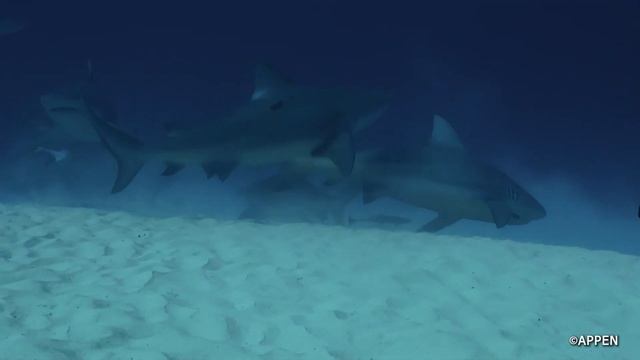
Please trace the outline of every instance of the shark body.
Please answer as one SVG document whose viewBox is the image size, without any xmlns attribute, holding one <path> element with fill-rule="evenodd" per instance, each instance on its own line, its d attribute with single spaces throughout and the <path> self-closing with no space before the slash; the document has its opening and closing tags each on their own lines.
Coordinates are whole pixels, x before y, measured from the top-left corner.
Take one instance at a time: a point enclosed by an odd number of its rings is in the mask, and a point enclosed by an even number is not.
<svg viewBox="0 0 640 360">
<path fill-rule="evenodd" d="M 547 215 L 544 207 L 528 192 L 502 171 L 477 159 L 466 151 L 456 132 L 447 121 L 436 115 L 430 144 L 414 158 L 399 162 L 391 156 L 375 155 L 363 160 L 361 177 L 363 185 L 363 197 L 365 204 L 383 196 L 389 196 L 416 206 L 436 211 L 439 215 L 421 229 L 424 231 L 438 231 L 462 219 L 468 219 L 493 223 L 499 228 L 509 225 L 524 224 Z"/>
<path fill-rule="evenodd" d="M 352 172 L 355 156 L 353 134 L 371 124 L 380 113 L 387 101 L 387 95 L 377 92 L 354 92 L 341 89 L 318 89 L 295 86 L 291 82 L 268 67 L 261 66 L 257 68 L 256 87 L 250 102 L 229 116 L 197 129 L 174 133 L 158 146 L 146 146 L 107 121 L 102 121 L 101 116 L 88 108 L 93 125 L 105 146 L 114 156 L 118 163 L 118 176 L 111 192 L 121 192 L 132 180 L 145 162 L 155 160 L 167 163 L 163 175 L 173 175 L 187 165 L 194 164 L 201 165 L 208 177 L 216 175 L 224 180 L 238 164 L 257 165 L 269 165 L 301 160 L 311 161 L 315 158 L 329 158 L 343 176 Z"/>
<path fill-rule="evenodd" d="M 502 171 L 477 159 L 466 151 L 456 132 L 446 120 L 436 115 L 431 139 L 426 148 L 407 157 L 384 151 L 377 151 L 359 154 L 351 178 L 345 180 L 362 188 L 363 202 L 367 204 L 383 197 L 393 198 L 420 208 L 436 211 L 439 215 L 420 229 L 421 231 L 436 232 L 463 219 L 493 223 L 499 228 L 509 225 L 525 224 L 547 215 L 544 207 L 527 191 L 514 180 Z M 341 182 L 340 178 L 330 166 L 325 165 L 321 167 L 315 164 L 308 169 L 304 164 L 298 163 L 293 165 L 291 171 L 299 173 L 322 170 L 329 183 Z"/>
</svg>

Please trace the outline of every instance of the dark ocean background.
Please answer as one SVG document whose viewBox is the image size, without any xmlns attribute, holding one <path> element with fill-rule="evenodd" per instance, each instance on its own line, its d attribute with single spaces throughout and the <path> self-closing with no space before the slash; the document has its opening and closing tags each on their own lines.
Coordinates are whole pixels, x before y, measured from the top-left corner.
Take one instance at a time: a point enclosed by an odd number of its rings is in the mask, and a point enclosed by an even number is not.
<svg viewBox="0 0 640 360">
<path fill-rule="evenodd" d="M 0 200 L 93 206 L 171 215 L 194 215 L 233 218 L 242 210 L 242 193 L 233 188 L 256 175 L 249 169 L 239 169 L 226 184 L 204 178 L 199 169 L 188 169 L 172 178 L 158 177 L 162 164 L 149 164 L 126 192 L 116 195 L 108 194 L 115 174 L 114 160 L 97 145 L 64 144 L 73 154 L 67 163 L 45 165 L 41 158 L 16 155 L 30 141 L 35 127 L 46 118 L 38 97 L 68 80 L 86 77 L 86 61 L 91 60 L 100 86 L 115 100 L 121 126 L 145 139 L 161 136 L 163 122 L 179 122 L 192 127 L 214 119 L 247 101 L 253 89 L 253 68 L 260 63 L 269 62 L 300 84 L 312 86 L 341 86 L 390 89 L 394 92 L 393 102 L 379 122 L 357 141 L 363 147 L 417 148 L 428 141 L 434 112 L 451 121 L 469 150 L 479 157 L 499 166 L 530 190 L 547 208 L 548 218 L 525 225 L 497 229 L 491 224 L 464 221 L 446 229 L 445 233 L 487 236 L 640 254 L 640 142 L 640 4 L 636 1 L 459 1 L 445 3 L 312 1 L 260 2 L 237 1 L 192 5 L 187 2 L 99 2 L 44 2 L 22 1 L 0 8 L 0 14 L 27 20 L 29 27 L 18 33 L 0 37 Z"/>
</svg>

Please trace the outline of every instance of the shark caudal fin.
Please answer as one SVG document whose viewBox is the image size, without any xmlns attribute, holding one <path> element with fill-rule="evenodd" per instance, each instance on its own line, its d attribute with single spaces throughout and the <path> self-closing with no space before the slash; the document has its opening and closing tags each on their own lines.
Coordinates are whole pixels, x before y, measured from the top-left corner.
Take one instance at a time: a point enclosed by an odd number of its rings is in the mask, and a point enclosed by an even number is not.
<svg viewBox="0 0 640 360">
<path fill-rule="evenodd" d="M 100 138 L 101 142 L 116 160 L 117 164 L 117 176 L 111 191 L 113 193 L 117 193 L 125 189 L 137 174 L 144 164 L 144 147 L 142 142 L 118 128 L 111 123 L 103 119 L 98 115 L 92 109 L 88 108 L 92 124 Z"/>
</svg>

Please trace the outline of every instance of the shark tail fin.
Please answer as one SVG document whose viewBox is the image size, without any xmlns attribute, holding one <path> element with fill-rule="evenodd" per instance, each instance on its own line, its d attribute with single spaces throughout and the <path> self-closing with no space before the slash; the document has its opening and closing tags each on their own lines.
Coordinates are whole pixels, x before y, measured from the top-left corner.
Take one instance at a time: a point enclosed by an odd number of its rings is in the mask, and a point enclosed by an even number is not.
<svg viewBox="0 0 640 360">
<path fill-rule="evenodd" d="M 117 163 L 117 176 L 111 191 L 113 193 L 117 193 L 125 189 L 135 177 L 144 164 L 145 160 L 145 155 L 143 142 L 128 134 L 111 123 L 103 120 L 94 112 L 90 110 L 92 112 L 91 117 L 93 126 L 100 138 L 102 143 L 115 159 Z"/>
</svg>

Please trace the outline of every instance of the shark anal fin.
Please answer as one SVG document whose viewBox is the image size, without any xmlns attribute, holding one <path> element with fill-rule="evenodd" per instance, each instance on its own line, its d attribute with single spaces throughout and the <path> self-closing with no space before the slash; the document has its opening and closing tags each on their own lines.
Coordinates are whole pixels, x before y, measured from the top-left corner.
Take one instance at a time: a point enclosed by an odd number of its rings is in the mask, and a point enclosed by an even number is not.
<svg viewBox="0 0 640 360">
<path fill-rule="evenodd" d="M 117 161 L 118 172 L 117 175 L 116 180 L 112 188 L 112 193 L 116 193 L 120 192 L 125 189 L 141 169 L 144 163 L 136 159 L 118 158 Z"/>
<path fill-rule="evenodd" d="M 315 157 L 328 157 L 335 165 L 343 176 L 349 176 L 352 172 L 355 160 L 355 152 L 353 138 L 351 132 L 345 130 L 334 134 L 326 139 L 312 150 L 311 155 Z"/>
<path fill-rule="evenodd" d="M 512 212 L 504 201 L 490 200 L 486 202 L 491 212 L 495 224 L 497 228 L 501 228 L 508 224 L 509 220 L 512 216 Z"/>
<path fill-rule="evenodd" d="M 177 173 L 182 170 L 185 166 L 183 164 L 171 163 L 167 163 L 166 166 L 165 170 L 163 171 L 161 175 L 164 176 L 171 176 Z"/>
<path fill-rule="evenodd" d="M 441 230 L 453 224 L 459 220 L 459 218 L 448 215 L 439 212 L 438 216 L 425 225 L 418 230 L 424 232 L 436 232 Z"/>
<path fill-rule="evenodd" d="M 209 179 L 214 176 L 217 175 L 221 181 L 225 181 L 230 175 L 237 165 L 237 163 L 233 162 L 220 162 L 216 161 L 214 162 L 210 162 L 202 164 L 202 167 L 206 174 Z"/>
</svg>

